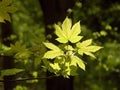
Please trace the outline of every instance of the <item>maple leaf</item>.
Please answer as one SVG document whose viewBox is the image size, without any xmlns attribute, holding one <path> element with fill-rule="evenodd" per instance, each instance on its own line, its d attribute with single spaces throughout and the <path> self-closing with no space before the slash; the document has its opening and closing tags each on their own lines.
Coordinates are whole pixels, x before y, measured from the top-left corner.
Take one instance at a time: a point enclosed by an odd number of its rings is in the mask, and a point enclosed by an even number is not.
<svg viewBox="0 0 120 90">
<path fill-rule="evenodd" d="M 71 59 L 71 64 L 69 65 L 74 66 L 76 67 L 78 64 L 78 68 L 79 67 L 84 70 L 85 70 L 85 65 L 83 61 L 78 57 L 76 56 L 72 56 Z"/>
<path fill-rule="evenodd" d="M 78 48 L 78 53 L 81 55 L 85 54 L 94 58 L 96 57 L 92 54 L 95 52 L 101 49 L 103 47 L 93 45 L 89 45 L 92 43 L 92 39 L 87 39 L 89 40 L 86 40 L 82 42 L 78 42 L 76 45 Z"/>
<path fill-rule="evenodd" d="M 72 21 L 68 18 L 66 18 L 62 24 L 61 27 L 59 25 L 55 25 L 55 33 L 58 37 L 56 40 L 61 43 L 67 43 L 69 40 L 71 43 L 75 43 L 82 39 L 82 36 L 79 36 L 80 32 L 81 34 L 80 22 L 75 23 L 72 27 Z"/>
<path fill-rule="evenodd" d="M 5 22 L 5 20 L 10 21 L 11 21 L 10 18 L 10 14 L 15 12 L 17 9 L 13 4 L 13 0 L 3 0 L 1 1 L 0 2 L 0 22 Z"/>
<path fill-rule="evenodd" d="M 58 47 L 55 45 L 51 43 L 44 43 L 45 46 L 50 49 L 50 50 L 45 53 L 43 57 L 48 59 L 52 59 L 59 56 L 63 55 L 63 51 Z"/>
</svg>

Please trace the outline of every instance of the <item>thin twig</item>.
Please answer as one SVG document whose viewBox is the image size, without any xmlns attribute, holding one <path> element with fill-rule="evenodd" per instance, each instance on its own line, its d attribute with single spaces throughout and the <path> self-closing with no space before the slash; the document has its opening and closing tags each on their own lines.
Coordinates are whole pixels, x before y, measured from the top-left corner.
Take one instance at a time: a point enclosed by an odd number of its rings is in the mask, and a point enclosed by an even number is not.
<svg viewBox="0 0 120 90">
<path fill-rule="evenodd" d="M 25 81 L 37 79 L 49 79 L 53 77 L 58 77 L 54 75 L 55 76 L 43 77 L 31 78 L 19 78 L 12 80 L 8 80 L 6 81 L 9 82 L 21 81 Z M 5 82 L 6 80 L 0 80 L 0 82 Z"/>
</svg>

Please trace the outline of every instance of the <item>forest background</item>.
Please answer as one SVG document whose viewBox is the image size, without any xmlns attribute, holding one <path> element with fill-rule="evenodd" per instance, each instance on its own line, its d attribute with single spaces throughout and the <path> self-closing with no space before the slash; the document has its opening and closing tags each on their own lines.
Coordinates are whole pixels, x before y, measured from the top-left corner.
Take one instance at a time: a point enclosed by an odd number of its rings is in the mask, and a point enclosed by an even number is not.
<svg viewBox="0 0 120 90">
<path fill-rule="evenodd" d="M 14 46 L 16 42 L 17 49 L 24 49 L 24 46 L 28 47 L 27 48 L 31 47 L 30 50 L 34 52 L 35 52 L 33 56 L 28 58 L 29 54 L 25 53 L 20 54 L 15 56 L 24 58 L 24 60 L 16 59 L 14 59 L 15 65 L 12 64 L 14 63 L 8 62 L 12 60 L 13 60 L 13 57 L 9 56 L 4 57 L 0 55 L 0 70 L 11 68 L 14 68 L 10 66 L 12 66 L 16 67 L 17 68 L 24 68 L 26 70 L 23 72 L 17 73 L 16 75 L 12 75 L 12 76 L 8 78 L 20 77 L 25 78 L 30 78 L 41 77 L 41 78 L 33 80 L 27 80 L 19 81 L 15 82 L 14 89 L 17 90 L 48 90 L 49 84 L 52 82 L 47 81 L 46 73 L 42 70 L 40 64 L 39 66 L 40 60 L 38 59 L 42 56 L 40 56 L 32 61 L 36 54 L 37 55 L 41 55 L 43 54 L 45 50 L 44 48 L 40 48 L 41 43 L 47 39 L 51 40 L 53 34 L 54 36 L 54 31 L 52 27 L 52 24 L 60 22 L 64 20 L 66 16 L 72 18 L 73 23 L 75 23 L 80 20 L 81 28 L 82 32 L 81 33 L 84 37 L 84 39 L 92 38 L 95 44 L 105 47 L 95 54 L 96 58 L 96 59 L 91 58 L 86 56 L 83 57 L 86 63 L 86 71 L 79 70 L 79 75 L 75 76 L 73 81 L 72 79 L 73 90 L 119 90 L 120 88 L 119 84 L 120 82 L 120 51 L 119 53 L 120 45 L 120 24 L 119 26 L 120 20 L 119 16 L 120 14 L 120 1 L 114 0 L 108 0 L 110 1 L 104 0 L 105 1 L 99 0 L 57 0 L 48 1 L 46 0 L 18 0 L 16 1 L 14 0 L 14 4 L 16 8 L 17 6 L 17 11 L 11 15 L 11 22 L 6 21 L 5 23 L 1 23 L 0 34 L 0 38 L 1 44 L 0 42 L 1 47 L 4 44 L 4 49 L 9 49 L 6 47 L 10 45 L 10 43 Z M 9 83 L 2 82 L 2 76 L 1 79 L 1 90 L 6 87 L 4 85 Z M 44 4 L 47 5 L 47 9 L 44 8 Z M 9 58 L 9 60 L 9 61 L 4 60 L 4 59 Z M 36 51 L 40 51 L 39 50 L 43 52 L 40 52 L 36 53 Z M 9 89 L 4 89 L 7 90 L 13 90 L 7 87 Z M 56 10 L 52 10 L 55 6 Z M 44 11 L 48 9 L 50 11 Z M 6 77 L 4 77 L 4 80 L 6 80 Z M 2 51 L 3 47 L 1 48 L 0 48 Z M 65 4 L 68 3 L 69 1 L 69 4 Z M 50 82 L 48 83 L 45 82 Z"/>
</svg>

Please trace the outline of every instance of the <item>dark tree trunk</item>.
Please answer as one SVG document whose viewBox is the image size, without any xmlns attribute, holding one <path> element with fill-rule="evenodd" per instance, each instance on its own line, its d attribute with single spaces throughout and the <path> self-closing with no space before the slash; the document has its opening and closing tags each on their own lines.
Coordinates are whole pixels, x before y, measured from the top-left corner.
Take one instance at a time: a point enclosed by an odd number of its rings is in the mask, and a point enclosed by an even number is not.
<svg viewBox="0 0 120 90">
<path fill-rule="evenodd" d="M 65 18 L 67 14 L 67 11 L 68 9 L 73 7 L 75 2 L 75 0 L 39 0 L 39 1 L 41 5 L 41 7 L 43 11 L 44 17 L 46 28 L 46 36 L 48 36 L 52 34 L 53 34 L 53 32 L 54 30 L 47 27 L 49 25 L 51 25 L 59 21 L 63 21 Z M 53 77 L 55 78 L 47 79 L 46 84 L 46 86 L 47 90 L 73 90 L 73 77 L 70 77 L 70 79 L 66 79 L 62 77 Z M 48 76 L 52 75 L 52 74 L 48 72 L 47 75 Z M 55 43 L 55 41 L 53 39 L 49 40 Z"/>
<path fill-rule="evenodd" d="M 4 23 L 1 24 L 2 32 L 2 43 L 7 46 L 10 46 L 11 41 L 10 40 L 8 37 L 12 34 L 12 27 L 10 23 L 8 22 Z M 4 76 L 4 90 L 13 90 L 14 86 L 15 86 L 15 82 L 9 82 L 9 81 L 14 79 L 14 76 Z M 10 56 L 3 56 L 3 68 L 5 69 L 9 69 L 14 67 L 14 62 L 12 57 Z"/>
<path fill-rule="evenodd" d="M 63 21 L 67 15 L 67 11 L 68 9 L 73 7 L 75 3 L 75 0 L 39 0 L 39 1 L 41 5 L 42 11 L 43 9 L 44 18 L 46 26 L 47 27 L 47 25 L 51 25 L 59 21 Z M 49 30 L 48 27 L 46 30 L 46 34 L 50 34 L 53 33 L 53 30 Z"/>
</svg>

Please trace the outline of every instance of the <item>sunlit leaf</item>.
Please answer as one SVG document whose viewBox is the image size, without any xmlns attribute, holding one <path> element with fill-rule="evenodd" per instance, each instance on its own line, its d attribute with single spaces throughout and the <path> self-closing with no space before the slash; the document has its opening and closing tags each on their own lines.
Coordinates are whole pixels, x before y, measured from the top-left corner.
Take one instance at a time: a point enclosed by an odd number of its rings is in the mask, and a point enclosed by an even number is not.
<svg viewBox="0 0 120 90">
<path fill-rule="evenodd" d="M 58 47 L 55 45 L 51 43 L 44 43 L 45 46 L 50 49 L 50 50 L 45 53 L 43 57 L 44 58 L 52 59 L 58 56 L 59 56 L 63 55 L 63 51 Z"/>
<path fill-rule="evenodd" d="M 80 43 L 80 42 L 75 45 L 78 47 L 85 47 L 91 44 L 92 43 L 92 39 L 87 39 L 89 40 L 86 40 Z"/>
<path fill-rule="evenodd" d="M 56 40 L 61 43 L 67 43 L 69 40 L 71 43 L 75 43 L 81 40 L 82 36 L 79 36 L 79 35 L 81 32 L 80 26 L 80 22 L 75 23 L 72 28 L 72 21 L 68 18 L 66 18 L 62 24 L 61 28 L 59 25 L 55 25 L 55 33 L 58 37 Z"/>
<path fill-rule="evenodd" d="M 94 52 L 95 52 L 101 49 L 103 47 L 93 45 L 89 45 L 92 44 L 92 39 L 87 39 L 89 40 L 86 40 L 82 42 L 78 42 L 76 45 L 78 48 L 78 53 L 81 55 L 85 54 L 94 58 L 95 58 L 94 54 L 91 53 Z"/>
<path fill-rule="evenodd" d="M 66 62 L 60 66 L 62 68 L 60 73 L 66 78 L 69 78 L 70 74 L 71 71 L 69 62 Z"/>
<path fill-rule="evenodd" d="M 71 51 L 75 49 L 70 45 L 67 45 L 66 47 L 65 45 L 65 49 Z"/>
<path fill-rule="evenodd" d="M 86 51 L 83 53 L 94 58 L 96 58 L 95 55 L 88 51 Z"/>
<path fill-rule="evenodd" d="M 70 32 L 72 24 L 72 23 L 71 19 L 67 18 L 66 17 L 62 24 L 62 28 L 63 32 L 67 38 L 70 37 Z"/>
<path fill-rule="evenodd" d="M 69 40 L 73 43 L 75 43 L 82 39 L 82 36 L 77 36 L 81 33 L 80 22 L 78 22 L 74 24 L 70 32 Z"/>
<path fill-rule="evenodd" d="M 56 40 L 61 43 L 67 43 L 69 41 L 65 38 L 57 38 Z"/>
<path fill-rule="evenodd" d="M 86 50 L 89 50 L 91 52 L 95 52 L 101 49 L 103 47 L 97 46 L 90 46 L 86 48 L 88 49 Z"/>
<path fill-rule="evenodd" d="M 82 36 L 73 36 L 75 37 L 71 37 L 70 40 L 72 43 L 75 43 L 82 39 Z"/>
<path fill-rule="evenodd" d="M 65 33 L 63 33 L 62 29 L 57 25 L 55 23 L 55 27 L 56 31 L 55 32 L 58 37 L 59 38 L 55 39 L 61 43 L 67 43 L 68 41 L 66 36 Z"/>
<path fill-rule="evenodd" d="M 72 56 L 71 59 L 71 65 L 75 66 L 78 65 L 81 69 L 85 70 L 85 65 L 83 61 L 79 58 L 76 56 Z"/>
<path fill-rule="evenodd" d="M 53 59 L 54 58 L 62 55 L 64 54 L 60 51 L 54 50 L 49 50 L 51 51 L 47 51 L 44 55 L 43 58 Z"/>
<path fill-rule="evenodd" d="M 59 63 L 53 63 L 55 64 L 50 63 L 50 65 L 54 70 L 58 70 L 57 71 L 61 69 L 58 64 Z"/>
<path fill-rule="evenodd" d="M 48 43 L 44 42 L 43 44 L 49 49 L 54 50 L 59 50 L 61 49 L 52 43 Z"/>
</svg>

